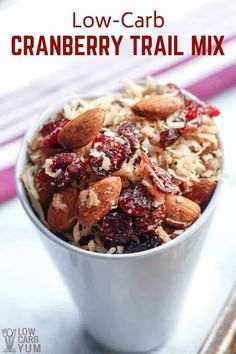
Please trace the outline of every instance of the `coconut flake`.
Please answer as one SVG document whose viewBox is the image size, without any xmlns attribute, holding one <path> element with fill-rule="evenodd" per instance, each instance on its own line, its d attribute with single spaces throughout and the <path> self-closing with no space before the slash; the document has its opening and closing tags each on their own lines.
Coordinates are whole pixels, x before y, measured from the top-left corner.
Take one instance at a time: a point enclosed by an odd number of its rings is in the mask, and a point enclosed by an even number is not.
<svg viewBox="0 0 236 354">
<path fill-rule="evenodd" d="M 100 200 L 98 198 L 97 194 L 91 189 L 87 189 L 89 190 L 82 190 L 79 195 L 79 199 L 80 199 L 82 205 L 84 205 L 88 208 L 91 208 L 99 205 L 100 204 Z"/>
</svg>

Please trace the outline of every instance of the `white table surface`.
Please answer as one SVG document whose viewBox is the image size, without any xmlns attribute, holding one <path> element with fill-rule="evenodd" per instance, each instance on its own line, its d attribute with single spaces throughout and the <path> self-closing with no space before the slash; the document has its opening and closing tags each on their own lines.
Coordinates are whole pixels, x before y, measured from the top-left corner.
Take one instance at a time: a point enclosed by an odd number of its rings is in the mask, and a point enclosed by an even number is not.
<svg viewBox="0 0 236 354">
<path fill-rule="evenodd" d="M 98 348 L 83 331 L 80 322 L 80 316 L 71 298 L 52 263 L 41 244 L 36 232 L 22 209 L 18 200 L 14 199 L 0 207 L 0 235 L 1 239 L 0 258 L 0 328 L 9 328 L 35 327 L 42 349 L 42 354 L 80 354 L 105 353 L 104 350 Z M 218 119 L 225 147 L 225 152 L 227 157 L 226 168 L 229 176 L 225 181 L 219 204 L 215 214 L 209 234 L 190 287 L 184 309 L 176 333 L 170 333 L 170 339 L 166 346 L 155 353 L 162 354 L 196 354 L 199 350 L 226 300 L 233 288 L 235 282 L 236 258 L 236 234 L 234 225 L 236 205 L 236 124 L 235 109 L 236 87 L 211 100 L 222 109 L 223 113 Z M 0 332 L 0 353 L 4 346 L 3 338 Z"/>
</svg>

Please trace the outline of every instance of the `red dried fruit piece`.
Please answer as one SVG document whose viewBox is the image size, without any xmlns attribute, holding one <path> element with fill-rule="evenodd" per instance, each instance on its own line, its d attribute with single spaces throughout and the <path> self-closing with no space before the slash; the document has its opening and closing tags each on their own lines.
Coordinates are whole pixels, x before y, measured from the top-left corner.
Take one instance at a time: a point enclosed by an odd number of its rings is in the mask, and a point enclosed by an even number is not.
<svg viewBox="0 0 236 354">
<path fill-rule="evenodd" d="M 154 166 L 154 165 L 147 156 L 147 155 L 143 153 L 142 152 L 141 157 L 145 165 L 145 172 L 147 176 L 152 182 L 155 187 L 164 192 L 171 193 L 175 193 L 179 191 L 179 189 L 177 185 L 173 183 L 171 175 L 166 171 L 163 169 L 159 167 Z"/>
<path fill-rule="evenodd" d="M 119 135 L 126 138 L 129 141 L 131 149 L 134 150 L 140 146 L 139 142 L 140 140 L 140 132 L 135 123 L 131 122 L 123 122 L 119 127 L 118 132 L 117 130 L 118 135 Z"/>
<path fill-rule="evenodd" d="M 153 209 L 148 213 L 145 216 L 133 218 L 134 229 L 135 231 L 138 235 L 147 234 L 155 234 L 155 231 L 157 227 L 161 222 L 164 217 L 165 217 L 166 211 L 164 204 L 163 204 L 158 207 Z"/>
<path fill-rule="evenodd" d="M 102 229 L 101 231 L 104 236 L 111 239 L 116 242 L 120 242 L 123 243 L 127 242 L 127 239 L 134 234 L 133 229 L 132 221 L 132 217 L 130 215 L 120 212 L 122 211 L 117 210 L 111 212 L 103 218 Z"/>
<path fill-rule="evenodd" d="M 139 183 L 131 185 L 123 190 L 120 196 L 119 200 L 119 204 L 122 209 L 129 214 L 136 216 L 141 216 L 146 215 L 146 213 L 150 211 L 152 202 L 153 202 L 153 197 L 142 183 Z"/>
<path fill-rule="evenodd" d="M 150 237 L 149 235 L 144 242 L 139 244 L 132 242 L 127 248 L 125 252 L 126 253 L 133 253 L 140 252 L 154 248 L 159 246 L 163 244 L 163 240 L 159 237 L 157 235 Z"/>
<path fill-rule="evenodd" d="M 66 187 L 68 185 L 82 176 L 84 169 L 83 164 L 81 160 L 77 155 L 76 153 L 62 153 L 55 155 L 52 159 L 52 161 L 50 167 L 53 172 L 55 172 L 59 169 L 61 169 L 62 170 L 60 174 L 50 182 L 50 186 L 55 190 Z"/>
<path fill-rule="evenodd" d="M 41 205 L 44 210 L 47 210 L 51 200 L 54 193 L 50 185 L 50 184 L 52 181 L 54 179 L 45 173 L 45 168 L 41 169 L 35 174 L 34 179 L 34 184 L 39 196 L 39 201 Z"/>
<path fill-rule="evenodd" d="M 180 129 L 179 130 L 180 133 L 184 133 L 187 130 L 191 129 L 195 129 L 202 125 L 202 115 L 206 113 L 205 112 L 204 107 L 202 103 L 194 100 L 187 96 L 184 97 L 185 101 L 185 109 L 180 113 L 179 118 L 183 120 L 185 123 L 185 127 Z"/>
<path fill-rule="evenodd" d="M 220 110 L 214 106 L 209 104 L 208 103 L 205 107 L 205 109 L 209 117 L 211 117 L 211 118 L 219 115 L 220 114 Z"/>
<path fill-rule="evenodd" d="M 185 125 L 184 126 L 183 128 L 178 129 L 179 134 L 183 134 L 185 131 L 189 130 L 196 129 L 202 125 L 202 117 L 203 115 L 207 115 L 211 118 L 220 114 L 220 112 L 217 108 L 213 106 L 200 101 L 197 101 L 188 96 L 185 95 L 184 98 L 185 107 L 179 114 L 175 119 L 174 122 L 181 122 Z"/>
<path fill-rule="evenodd" d="M 134 242 L 130 244 L 127 248 L 125 252 L 126 253 L 130 254 L 131 253 L 136 253 L 145 251 L 149 249 L 150 249 L 150 247 L 146 242 L 144 243 L 138 244 Z"/>
<path fill-rule="evenodd" d="M 80 161 L 76 153 L 61 153 L 56 155 L 52 158 L 52 162 L 50 166 L 52 170 L 52 171 L 56 171 L 58 169 L 63 169 L 74 162 L 78 161 L 76 160 Z"/>
<path fill-rule="evenodd" d="M 67 186 L 81 177 L 81 174 L 83 171 L 82 165 L 76 164 L 72 164 L 68 166 L 65 171 L 55 178 L 51 185 L 58 190 Z"/>
<path fill-rule="evenodd" d="M 195 129 L 202 125 L 202 116 L 205 114 L 212 118 L 212 117 L 217 116 L 221 113 L 220 112 L 217 108 L 213 106 L 200 101 L 196 101 L 189 97 L 190 96 L 186 96 L 184 97 L 185 101 L 185 109 L 181 112 L 179 116 L 185 121 L 185 128 L 181 129 L 180 128 L 180 133 L 182 133 L 186 130 L 191 129 Z"/>
<path fill-rule="evenodd" d="M 130 144 L 126 138 L 120 136 L 112 135 L 104 133 L 99 133 L 93 142 L 92 147 L 89 156 L 89 161 L 91 168 L 94 172 L 96 174 L 100 176 L 107 176 L 120 169 L 124 161 L 130 156 L 131 152 Z"/>
<path fill-rule="evenodd" d="M 204 108 L 203 103 L 194 100 L 188 96 L 184 96 L 185 107 L 180 113 L 176 120 L 176 121 L 183 122 L 185 127 L 178 129 L 178 133 L 183 134 L 185 131 L 195 129 L 201 126 L 202 124 L 202 115 L 206 113 Z"/>
<path fill-rule="evenodd" d="M 172 144 L 179 138 L 180 134 L 177 129 L 170 129 L 168 130 L 162 131 L 160 134 L 160 142 L 159 140 L 161 147 L 163 147 L 164 148 L 171 145 Z"/>
<path fill-rule="evenodd" d="M 187 109 L 186 116 L 187 119 L 192 120 L 190 119 L 195 119 L 199 113 L 204 113 L 204 107 L 202 103 L 194 100 L 191 98 L 187 96 L 184 97 L 185 103 L 185 109 Z"/>
<path fill-rule="evenodd" d="M 58 136 L 63 127 L 70 121 L 67 119 L 62 115 L 60 115 L 58 120 L 54 121 L 51 121 L 43 125 L 42 129 L 41 127 L 40 133 L 42 136 L 42 141 L 45 146 L 50 147 L 56 147 L 59 145 L 58 140 Z"/>
</svg>

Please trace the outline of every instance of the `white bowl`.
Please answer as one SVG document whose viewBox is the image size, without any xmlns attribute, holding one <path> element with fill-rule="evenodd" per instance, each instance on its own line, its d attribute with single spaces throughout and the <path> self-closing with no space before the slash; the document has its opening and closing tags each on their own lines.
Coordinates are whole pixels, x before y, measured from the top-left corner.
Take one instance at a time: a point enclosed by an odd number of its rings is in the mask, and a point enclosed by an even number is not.
<svg viewBox="0 0 236 354">
<path fill-rule="evenodd" d="M 27 152 L 27 144 L 32 138 L 39 125 L 47 120 L 51 114 L 62 109 L 73 97 L 69 96 L 60 100 L 48 108 L 31 127 L 24 137 L 19 153 L 16 166 L 16 181 L 18 196 L 28 216 L 40 234 L 42 241 L 60 272 L 71 293 L 81 313 L 84 325 L 96 340 L 112 350 L 127 352 L 143 352 L 162 345 L 171 337 L 177 322 L 189 283 L 208 229 L 213 212 L 216 206 L 220 191 L 222 182 L 218 182 L 216 189 L 212 198 L 206 209 L 196 222 L 181 235 L 171 241 L 156 248 L 138 253 L 117 255 L 93 253 L 76 247 L 62 240 L 43 225 L 36 215 L 31 206 L 24 187 L 20 179 L 21 172 L 28 161 Z M 80 95 L 87 98 L 95 97 L 95 95 Z"/>
</svg>

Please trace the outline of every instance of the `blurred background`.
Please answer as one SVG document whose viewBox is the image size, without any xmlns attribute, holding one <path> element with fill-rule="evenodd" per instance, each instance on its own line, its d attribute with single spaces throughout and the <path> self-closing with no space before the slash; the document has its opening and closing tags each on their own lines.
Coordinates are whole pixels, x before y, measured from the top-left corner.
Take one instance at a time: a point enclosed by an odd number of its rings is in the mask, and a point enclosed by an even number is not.
<svg viewBox="0 0 236 354">
<path fill-rule="evenodd" d="M 222 114 L 216 118 L 224 145 L 226 160 L 226 176 L 220 202 L 214 217 L 210 231 L 190 288 L 183 313 L 176 333 L 170 334 L 170 342 L 157 352 L 161 354 L 195 354 L 200 351 L 210 331 L 232 291 L 235 283 L 236 257 L 236 235 L 234 227 L 236 195 L 236 165 L 235 161 L 236 141 L 235 105 L 236 99 L 236 4 L 234 0 L 163 1 L 129 2 L 122 0 L 115 2 L 104 0 L 97 2 L 92 1 L 60 0 L 0 0 L 0 231 L 1 244 L 0 251 L 0 274 L 1 278 L 0 305 L 0 328 L 35 327 L 42 345 L 42 353 L 48 354 L 103 353 L 87 336 L 81 327 L 79 315 L 56 270 L 42 247 L 37 235 L 22 209 L 16 197 L 14 181 L 14 165 L 22 137 L 30 124 L 45 108 L 56 100 L 71 93 L 110 92 L 119 88 L 119 80 L 126 78 L 138 80 L 150 75 L 160 82 L 173 82 L 187 89 L 204 100 L 210 101 L 221 109 Z M 105 57 L 12 57 L 11 52 L 11 35 L 25 35 L 94 34 L 92 29 L 72 29 L 72 12 L 76 11 L 79 17 L 90 15 L 112 15 L 117 17 L 125 11 L 133 11 L 135 15 L 152 15 L 155 9 L 165 20 L 165 26 L 157 30 L 149 29 L 133 30 L 131 34 L 179 35 L 180 48 L 186 53 L 183 57 L 153 57 L 131 56 L 127 39 L 122 47 L 122 55 Z M 191 57 L 190 52 L 190 35 L 225 35 L 224 46 L 225 56 Z M 96 34 L 123 34 L 126 38 L 131 32 L 115 24 L 108 30 L 96 29 Z M 0 350 L 4 346 L 3 337 L 0 337 Z"/>
</svg>

